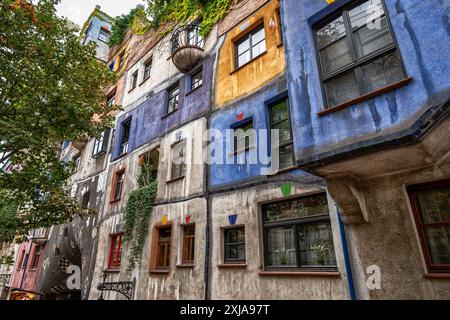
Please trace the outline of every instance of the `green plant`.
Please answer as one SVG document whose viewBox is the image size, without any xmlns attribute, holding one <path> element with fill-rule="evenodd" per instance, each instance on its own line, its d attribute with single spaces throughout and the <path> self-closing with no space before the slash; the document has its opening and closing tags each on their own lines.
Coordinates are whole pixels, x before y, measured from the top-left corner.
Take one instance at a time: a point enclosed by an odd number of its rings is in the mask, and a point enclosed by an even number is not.
<svg viewBox="0 0 450 320">
<path fill-rule="evenodd" d="M 222 19 L 229 11 L 232 4 L 237 2 L 239 0 L 155 0 L 147 0 L 147 13 L 153 27 L 156 28 L 165 23 L 170 23 L 177 24 L 189 22 L 196 19 L 200 20 L 200 34 L 205 37 L 212 29 L 214 25 Z"/>
<path fill-rule="evenodd" d="M 132 191 L 129 197 L 126 208 L 124 228 L 125 237 L 125 241 L 131 242 L 131 249 L 128 269 L 131 270 L 140 259 L 148 230 L 148 221 L 153 209 L 153 206 L 157 190 L 157 182 L 152 173 L 152 166 L 149 164 L 143 164 L 141 167 L 141 172 L 138 178 L 138 189 Z"/>
<path fill-rule="evenodd" d="M 124 14 L 120 16 L 115 18 L 111 29 L 111 33 L 109 41 L 109 46 L 113 46 L 121 43 L 127 31 L 131 26 L 133 22 L 135 16 L 142 12 L 142 8 L 133 8 L 128 14 Z"/>
</svg>

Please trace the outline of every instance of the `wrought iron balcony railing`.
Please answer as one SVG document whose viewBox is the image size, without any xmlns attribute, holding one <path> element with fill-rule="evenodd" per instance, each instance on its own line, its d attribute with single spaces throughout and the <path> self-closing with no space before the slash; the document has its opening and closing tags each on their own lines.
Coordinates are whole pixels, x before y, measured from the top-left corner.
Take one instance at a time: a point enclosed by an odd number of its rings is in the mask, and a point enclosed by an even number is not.
<svg viewBox="0 0 450 320">
<path fill-rule="evenodd" d="M 203 56 L 205 40 L 200 34 L 199 23 L 192 23 L 176 28 L 172 34 L 171 45 L 172 60 L 175 65 L 181 72 L 185 73 L 191 70 Z"/>
</svg>

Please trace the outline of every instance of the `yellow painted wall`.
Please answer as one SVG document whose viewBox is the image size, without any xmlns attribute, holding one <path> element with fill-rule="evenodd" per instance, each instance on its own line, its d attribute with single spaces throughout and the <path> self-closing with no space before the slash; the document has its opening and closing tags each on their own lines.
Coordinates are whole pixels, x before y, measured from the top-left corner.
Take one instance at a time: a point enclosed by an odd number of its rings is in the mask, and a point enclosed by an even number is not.
<svg viewBox="0 0 450 320">
<path fill-rule="evenodd" d="M 279 4 L 278 0 L 272 0 L 248 18 L 238 24 L 226 34 L 226 38 L 224 44 L 220 50 L 217 70 L 215 98 L 216 109 L 254 92 L 271 80 L 285 72 L 285 59 L 279 27 L 279 17 L 278 12 Z M 266 53 L 256 58 L 244 66 L 236 70 L 234 58 L 235 42 L 244 36 L 255 27 L 259 26 L 263 20 L 266 37 Z M 270 28 L 271 19 L 276 27 Z"/>
</svg>

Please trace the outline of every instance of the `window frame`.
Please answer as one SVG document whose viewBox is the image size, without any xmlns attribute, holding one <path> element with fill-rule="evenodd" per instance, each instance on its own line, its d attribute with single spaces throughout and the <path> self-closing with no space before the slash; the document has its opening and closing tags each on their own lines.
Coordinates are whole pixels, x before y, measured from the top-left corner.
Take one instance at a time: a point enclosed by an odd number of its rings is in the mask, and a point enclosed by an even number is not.
<svg viewBox="0 0 450 320">
<path fill-rule="evenodd" d="M 98 39 L 99 40 L 107 44 L 108 44 L 111 33 L 109 30 L 104 27 L 101 27 L 99 32 Z M 106 42 L 105 40 L 101 38 L 102 34 L 106 34 L 107 36 Z"/>
<path fill-rule="evenodd" d="M 312 30 L 317 63 L 319 71 L 319 75 L 324 106 L 323 112 L 335 108 L 366 96 L 370 96 L 386 87 L 383 87 L 364 93 L 364 78 L 360 69 L 363 65 L 367 64 L 391 53 L 396 52 L 398 56 L 401 69 L 403 73 L 403 78 L 399 82 L 406 80 L 408 76 L 396 37 L 384 0 L 380 0 L 385 14 L 379 18 L 385 17 L 389 33 L 392 38 L 392 43 L 360 58 L 358 58 L 357 50 L 354 39 L 354 33 L 367 26 L 367 23 L 356 28 L 352 27 L 350 22 L 349 11 L 355 8 L 359 5 L 370 0 L 354 0 L 340 8 L 325 18 L 313 25 Z M 329 103 L 325 83 L 330 80 L 340 75 L 344 74 L 349 71 L 353 71 L 358 92 L 358 96 L 352 99 L 333 105 Z M 323 50 L 346 38 L 349 47 L 349 51 L 351 58 L 351 62 L 331 72 L 325 73 L 320 53 Z M 317 31 L 331 22 L 339 18 L 343 18 L 345 34 L 322 47 L 319 47 L 317 33 Z M 396 85 L 398 82 L 394 82 L 385 86 L 388 87 Z"/>
<path fill-rule="evenodd" d="M 131 86 L 129 92 L 133 91 L 136 87 L 137 87 L 138 83 L 139 70 L 136 70 L 136 71 L 132 73 L 131 78 Z"/>
<path fill-rule="evenodd" d="M 34 250 L 33 257 L 30 268 L 30 270 L 37 270 L 37 269 L 39 265 L 40 258 L 43 253 L 43 245 L 36 245 Z"/>
<path fill-rule="evenodd" d="M 173 247 L 173 228 L 171 224 L 167 224 L 169 225 L 163 225 L 156 227 L 157 236 L 155 246 L 156 244 L 156 252 L 154 264 L 154 268 L 152 268 L 156 271 L 170 271 L 170 270 L 172 263 L 171 259 Z M 161 235 L 160 231 L 165 229 L 169 229 L 170 231 L 170 239 L 162 242 L 166 243 L 164 255 L 163 260 L 167 259 L 168 265 L 169 266 L 163 266 L 159 265 L 160 253 Z M 167 242 L 169 245 L 168 250 L 167 247 Z"/>
<path fill-rule="evenodd" d="M 117 70 L 122 70 L 120 69 L 124 66 L 125 58 L 125 50 L 124 50 L 122 51 L 121 51 L 118 57 L 119 63 L 118 62 Z"/>
<path fill-rule="evenodd" d="M 253 148 L 257 142 L 257 140 L 256 142 L 257 136 L 252 137 L 254 141 L 251 141 L 251 137 L 247 135 L 242 136 L 244 137 L 238 137 L 236 135 L 236 130 L 242 129 L 245 132 L 249 130 L 256 130 L 254 126 L 254 124 L 253 117 L 249 117 L 232 125 L 230 128 L 234 130 L 233 135 L 233 155 L 237 155 L 241 153 L 246 152 Z M 238 147 L 238 142 L 239 138 L 241 139 L 244 138 L 245 140 L 245 144 L 243 149 L 237 149 Z M 253 126 L 249 129 L 244 130 L 244 128 L 249 126 L 249 125 Z M 248 140 L 248 144 L 247 146 L 247 142 Z"/>
<path fill-rule="evenodd" d="M 302 266 L 301 261 L 300 246 L 298 233 L 299 231 L 299 226 L 326 222 L 330 223 L 330 229 L 333 236 L 330 212 L 325 214 L 300 218 L 285 219 L 268 222 L 266 220 L 265 211 L 264 207 L 268 205 L 286 202 L 290 202 L 299 199 L 323 195 L 327 194 L 323 192 L 317 192 L 315 193 L 307 194 L 298 196 L 298 195 L 285 199 L 279 199 L 279 200 L 262 203 L 260 207 L 261 211 L 261 226 L 263 242 L 263 270 L 266 271 L 295 272 L 308 271 L 321 272 L 338 271 L 337 261 L 336 248 L 333 238 L 333 251 L 336 261 L 336 265 L 332 266 Z M 269 257 L 268 250 L 269 246 L 268 239 L 268 234 L 271 229 L 279 227 L 292 227 L 294 236 L 294 241 L 296 261 L 296 266 L 273 266 L 269 265 Z M 328 198 L 327 201 L 327 206 L 328 205 Z"/>
<path fill-rule="evenodd" d="M 247 253 L 246 242 L 246 229 L 244 225 L 237 225 L 239 226 L 235 226 L 224 228 L 223 231 L 223 260 L 224 264 L 246 264 Z M 227 256 L 227 246 L 239 246 L 241 245 L 245 246 L 244 247 L 244 258 L 242 259 L 232 259 L 228 257 Z M 231 243 L 227 242 L 227 232 L 238 230 L 241 229 L 244 231 L 244 241 L 242 242 L 233 242 Z"/>
<path fill-rule="evenodd" d="M 182 260 L 181 258 L 182 265 L 194 265 L 195 261 L 195 245 L 196 229 L 196 225 L 193 223 L 189 224 L 182 225 L 183 234 L 182 241 Z M 189 228 L 193 229 L 193 235 L 187 235 L 187 229 L 191 229 Z M 187 249 L 189 249 L 189 253 L 187 253 Z M 188 240 L 189 244 L 186 243 Z M 191 258 L 193 259 L 188 259 Z"/>
<path fill-rule="evenodd" d="M 168 115 L 173 113 L 179 110 L 180 108 L 180 90 L 181 88 L 179 82 L 178 82 L 167 89 L 167 103 L 166 114 Z M 169 109 L 170 107 L 171 102 L 174 98 L 176 101 L 176 108 L 175 108 L 172 110 Z M 172 96 L 171 95 L 172 91 L 173 93 L 174 91 L 178 91 L 176 95 Z"/>
<path fill-rule="evenodd" d="M 250 63 L 267 52 L 267 35 L 264 22 L 258 24 L 244 35 L 238 39 L 234 43 L 234 69 L 236 70 L 241 68 Z M 253 56 L 252 48 L 254 47 L 252 41 L 253 35 L 257 33 L 262 30 L 264 30 L 264 39 L 256 44 L 257 45 L 264 41 L 266 45 L 266 50 L 255 56 Z M 247 40 L 249 40 L 249 48 L 248 50 L 250 54 L 250 59 L 246 62 L 239 66 L 239 56 L 240 56 L 238 48 L 240 44 Z"/>
<path fill-rule="evenodd" d="M 143 78 L 142 83 L 151 78 L 151 73 L 153 61 L 152 57 L 151 57 L 145 61 L 143 65 L 144 67 Z"/>
<path fill-rule="evenodd" d="M 279 149 L 290 145 L 292 146 L 292 161 L 293 165 L 287 167 L 279 168 L 279 171 L 288 169 L 296 166 L 295 152 L 294 145 L 294 138 L 292 128 L 291 116 L 290 107 L 290 103 L 288 95 L 286 95 L 281 98 L 273 102 L 268 105 L 269 113 L 269 125 L 270 131 L 269 133 L 271 138 L 271 131 L 273 128 L 273 126 L 281 123 L 284 121 L 288 121 L 291 138 L 290 140 L 279 144 L 278 147 Z M 286 101 L 288 117 L 287 119 L 275 122 L 273 122 L 273 108 L 284 102 Z M 271 150 L 272 152 L 272 145 Z"/>
<path fill-rule="evenodd" d="M 118 232 L 120 233 L 111 234 L 110 237 L 110 248 L 108 260 L 108 267 L 107 269 L 111 271 L 118 271 L 120 268 L 121 262 L 122 248 L 124 233 L 122 232 Z M 116 252 L 116 261 L 112 261 L 114 256 L 114 252 Z M 117 247 L 116 245 L 117 242 Z"/>
<path fill-rule="evenodd" d="M 203 85 L 203 69 L 198 69 L 200 70 L 196 70 L 191 76 L 190 87 L 190 92 L 191 92 L 199 88 Z M 198 81 L 194 81 L 195 77 L 197 76 L 200 75 L 200 79 Z"/>
<path fill-rule="evenodd" d="M 101 133 L 101 138 L 97 139 L 95 137 L 92 152 L 92 158 L 97 159 L 101 157 L 107 153 L 111 129 L 107 129 Z"/>
<path fill-rule="evenodd" d="M 176 142 L 170 146 L 171 155 L 170 156 L 171 161 L 170 166 L 170 177 L 169 182 L 177 180 L 182 179 L 186 176 L 186 172 L 187 168 L 186 161 L 187 154 L 186 150 L 187 144 L 185 139 Z M 182 165 L 179 166 L 179 171 L 178 171 L 176 176 L 174 176 L 174 172 L 173 169 L 175 164 L 174 163 L 175 156 L 173 155 L 177 148 L 180 148 L 180 145 L 183 150 L 183 156 L 177 156 L 176 159 L 182 159 Z M 183 175 L 183 170 L 184 170 L 184 174 Z M 183 168 L 184 165 L 184 169 Z"/>
<path fill-rule="evenodd" d="M 425 261 L 428 273 L 450 273 L 450 264 L 446 265 L 439 265 L 433 264 L 426 236 L 424 232 L 425 227 L 427 226 L 431 227 L 436 226 L 449 225 L 450 221 L 446 221 L 429 223 L 422 223 L 420 215 L 421 212 L 419 202 L 417 197 L 417 193 L 421 191 L 428 190 L 435 188 L 442 187 L 450 187 L 450 178 L 445 180 L 437 181 L 426 183 L 408 186 L 407 191 L 414 219 L 416 229 L 419 236 L 420 244 L 422 251 L 422 255 Z"/>
<path fill-rule="evenodd" d="M 126 172 L 125 168 L 120 170 L 119 170 L 114 173 L 113 186 L 111 196 L 111 202 L 116 202 L 121 200 L 124 190 L 124 183 L 126 178 L 125 173 Z M 119 183 L 121 183 L 120 188 L 121 189 L 119 194 L 117 194 L 117 190 Z M 121 180 L 119 180 L 119 179 L 121 175 L 123 176 Z"/>
<path fill-rule="evenodd" d="M 119 148 L 119 156 L 122 156 L 128 153 L 129 144 L 131 132 L 132 119 L 133 118 L 129 117 L 121 123 L 120 141 Z M 125 127 L 129 127 L 128 137 L 126 142 L 124 142 L 125 136 Z"/>
</svg>

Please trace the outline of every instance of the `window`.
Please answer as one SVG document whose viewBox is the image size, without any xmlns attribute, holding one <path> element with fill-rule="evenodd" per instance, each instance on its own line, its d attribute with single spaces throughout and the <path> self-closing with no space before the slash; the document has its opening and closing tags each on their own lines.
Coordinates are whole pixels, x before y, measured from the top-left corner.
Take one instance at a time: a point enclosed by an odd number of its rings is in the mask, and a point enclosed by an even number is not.
<svg viewBox="0 0 450 320">
<path fill-rule="evenodd" d="M 326 194 L 319 194 L 273 203 L 266 204 L 262 206 L 263 218 L 263 225 L 265 264 L 266 268 L 290 269 L 336 269 L 336 263 L 332 233 Z"/>
<path fill-rule="evenodd" d="M 251 118 L 234 127 L 234 152 L 236 153 L 248 150 L 254 145 L 254 138 L 253 122 Z"/>
<path fill-rule="evenodd" d="M 22 262 L 22 269 L 25 270 L 28 264 L 29 257 L 29 253 L 26 253 L 24 256 L 24 258 Z"/>
<path fill-rule="evenodd" d="M 108 146 L 108 142 L 110 133 L 110 129 L 105 130 L 107 131 L 102 132 L 100 137 L 94 140 L 94 144 L 92 153 L 92 157 L 94 158 L 98 158 L 106 154 Z"/>
<path fill-rule="evenodd" d="M 450 180 L 446 181 L 421 185 L 408 188 L 408 192 L 410 197 L 416 223 L 428 269 L 431 272 L 450 272 Z"/>
<path fill-rule="evenodd" d="M 281 13 L 280 8 L 278 8 L 276 14 L 278 30 L 279 42 L 280 45 L 283 44 L 283 36 L 284 32 L 283 31 L 283 27 L 281 17 Z"/>
<path fill-rule="evenodd" d="M 235 43 L 235 63 L 236 69 L 240 67 L 257 57 L 266 51 L 266 46 L 264 24 L 255 29 Z"/>
<path fill-rule="evenodd" d="M 122 67 L 124 63 L 125 57 L 125 51 L 122 51 L 119 56 L 119 62 L 118 69 L 119 71 Z"/>
<path fill-rule="evenodd" d="M 110 32 L 106 29 L 107 28 L 102 27 L 99 34 L 98 39 L 106 43 L 110 42 L 109 41 Z"/>
<path fill-rule="evenodd" d="M 188 225 L 183 227 L 183 244 L 182 263 L 185 264 L 194 264 L 195 250 L 195 225 Z"/>
<path fill-rule="evenodd" d="M 168 108 L 167 112 L 168 114 L 173 112 L 177 110 L 179 106 L 179 86 L 177 85 L 169 90 L 168 97 Z"/>
<path fill-rule="evenodd" d="M 122 155 L 127 153 L 128 151 L 128 147 L 130 134 L 131 126 L 131 118 L 129 118 L 129 119 L 122 123 L 122 131 L 120 143 L 119 155 Z"/>
<path fill-rule="evenodd" d="M 290 121 L 289 112 L 289 104 L 287 98 L 282 101 L 272 106 L 270 110 L 270 118 L 271 130 L 279 130 L 279 168 L 281 169 L 290 167 L 294 165 L 294 158 L 293 145 L 291 125 Z"/>
<path fill-rule="evenodd" d="M 63 150 L 67 148 L 70 144 L 70 141 L 66 140 L 64 140 L 62 148 Z"/>
<path fill-rule="evenodd" d="M 111 270 L 115 270 L 119 269 L 121 261 L 123 233 L 121 233 L 117 234 L 111 235 L 111 242 L 109 258 L 108 263 L 108 269 Z"/>
<path fill-rule="evenodd" d="M 131 86 L 130 91 L 135 89 L 137 87 L 138 77 L 138 71 L 136 71 L 132 74 L 131 79 Z"/>
<path fill-rule="evenodd" d="M 82 197 L 82 203 L 81 203 L 83 208 L 87 208 L 89 207 L 90 197 L 90 191 L 88 191 L 84 193 Z"/>
<path fill-rule="evenodd" d="M 114 89 L 114 92 L 109 95 L 108 94 L 107 101 L 107 105 L 110 109 L 111 108 L 115 105 L 115 96 L 116 92 Z"/>
<path fill-rule="evenodd" d="M 202 70 L 199 71 L 192 75 L 191 80 L 191 91 L 192 91 L 199 87 L 203 84 L 202 74 Z"/>
<path fill-rule="evenodd" d="M 232 228 L 224 229 L 224 263 L 245 263 L 246 259 L 245 252 L 245 227 L 238 227 L 236 228 Z"/>
<path fill-rule="evenodd" d="M 79 153 L 73 157 L 72 162 L 74 163 L 74 167 L 73 174 L 77 173 L 78 171 L 79 166 L 81 161 L 81 153 Z"/>
<path fill-rule="evenodd" d="M 156 266 L 156 270 L 162 270 L 169 269 L 170 267 L 171 242 L 171 227 L 162 227 L 157 229 L 158 231 L 158 236 Z"/>
<path fill-rule="evenodd" d="M 384 7 L 382 0 L 366 0 L 345 9 L 336 17 L 315 28 L 315 35 L 321 70 L 321 76 L 327 108 L 335 106 L 365 95 L 399 81 L 405 78 L 405 74 Z"/>
<path fill-rule="evenodd" d="M 117 172 L 115 176 L 115 182 L 113 192 L 113 201 L 117 201 L 121 199 L 123 188 L 124 181 L 125 177 L 125 172 L 126 171 L 122 170 L 118 172 Z"/>
<path fill-rule="evenodd" d="M 31 269 L 37 269 L 39 263 L 40 257 L 41 256 L 43 251 L 43 247 L 41 246 L 36 246 L 35 252 L 33 257 L 32 266 L 31 264 Z"/>
<path fill-rule="evenodd" d="M 145 62 L 144 64 L 144 68 L 143 81 L 145 81 L 150 78 L 152 65 L 152 59 L 150 59 Z"/>
<path fill-rule="evenodd" d="M 23 268 L 25 256 L 26 255 L 26 251 L 24 250 L 22 250 L 20 259 L 18 260 L 20 261 L 18 265 L 17 266 L 17 271 L 21 270 L 21 268 Z"/>
<path fill-rule="evenodd" d="M 171 176 L 171 180 L 172 180 L 184 177 L 186 172 L 186 145 L 185 141 L 184 141 L 176 143 L 172 147 L 172 159 Z"/>
</svg>

